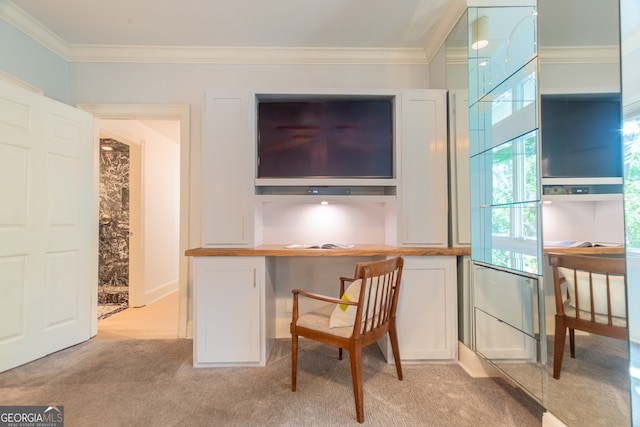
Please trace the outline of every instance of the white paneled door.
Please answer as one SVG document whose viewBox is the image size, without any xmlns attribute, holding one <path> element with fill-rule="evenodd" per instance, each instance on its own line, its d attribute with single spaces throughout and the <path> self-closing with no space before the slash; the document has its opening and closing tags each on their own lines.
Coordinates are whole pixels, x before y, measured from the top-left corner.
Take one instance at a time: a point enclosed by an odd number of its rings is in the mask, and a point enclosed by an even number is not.
<svg viewBox="0 0 640 427">
<path fill-rule="evenodd" d="M 97 193 L 94 178 L 95 159 L 92 115 L 0 80 L 0 372 L 86 340 L 90 338 L 93 295 L 97 289 Z"/>
</svg>

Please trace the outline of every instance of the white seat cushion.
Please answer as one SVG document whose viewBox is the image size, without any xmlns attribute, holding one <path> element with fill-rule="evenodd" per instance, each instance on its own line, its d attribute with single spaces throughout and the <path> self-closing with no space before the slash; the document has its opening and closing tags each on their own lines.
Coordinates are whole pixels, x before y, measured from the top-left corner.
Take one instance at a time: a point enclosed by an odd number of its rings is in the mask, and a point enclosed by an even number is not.
<svg viewBox="0 0 640 427">
<path fill-rule="evenodd" d="M 353 326 L 334 327 L 330 328 L 330 318 L 337 304 L 329 304 L 310 312 L 300 315 L 297 321 L 298 326 L 345 338 L 351 337 L 353 330 Z"/>
</svg>

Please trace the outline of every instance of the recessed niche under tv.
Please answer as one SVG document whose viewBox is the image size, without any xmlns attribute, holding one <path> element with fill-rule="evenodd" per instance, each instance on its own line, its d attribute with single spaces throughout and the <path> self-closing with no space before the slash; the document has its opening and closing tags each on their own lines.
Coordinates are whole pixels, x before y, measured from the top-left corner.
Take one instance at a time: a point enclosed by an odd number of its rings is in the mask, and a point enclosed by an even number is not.
<svg viewBox="0 0 640 427">
<path fill-rule="evenodd" d="M 541 99 L 541 143 L 542 159 L 541 166 L 543 178 L 599 178 L 622 177 L 623 170 L 621 122 L 621 100 L 619 94 L 582 94 L 580 95 L 543 95 Z"/>
<path fill-rule="evenodd" d="M 348 97 L 330 98 L 297 97 L 289 99 L 257 99 L 257 179 L 390 179 L 394 177 L 394 154 L 393 99 L 389 97 Z"/>
</svg>

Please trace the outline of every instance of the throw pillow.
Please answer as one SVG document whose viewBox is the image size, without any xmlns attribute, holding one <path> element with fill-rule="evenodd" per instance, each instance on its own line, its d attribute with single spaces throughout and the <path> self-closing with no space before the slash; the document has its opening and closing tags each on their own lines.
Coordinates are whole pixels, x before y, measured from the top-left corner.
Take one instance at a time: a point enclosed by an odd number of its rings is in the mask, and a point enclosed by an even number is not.
<svg viewBox="0 0 640 427">
<path fill-rule="evenodd" d="M 357 308 L 356 306 L 341 304 L 337 304 L 330 318 L 330 328 L 350 326 L 354 326 Z M 361 286 L 361 278 L 352 282 L 345 291 L 341 299 L 354 302 L 357 302 L 359 298 Z"/>
</svg>

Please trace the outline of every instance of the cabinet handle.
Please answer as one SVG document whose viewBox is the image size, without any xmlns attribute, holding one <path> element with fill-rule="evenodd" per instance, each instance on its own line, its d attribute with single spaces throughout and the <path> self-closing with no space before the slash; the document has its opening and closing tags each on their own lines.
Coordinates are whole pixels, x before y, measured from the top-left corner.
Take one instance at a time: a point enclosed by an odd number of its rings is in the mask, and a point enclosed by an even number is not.
<svg viewBox="0 0 640 427">
<path fill-rule="evenodd" d="M 256 270 L 257 269 L 253 268 L 253 288 L 256 288 Z"/>
</svg>

